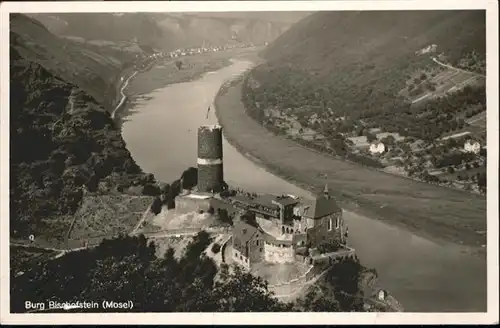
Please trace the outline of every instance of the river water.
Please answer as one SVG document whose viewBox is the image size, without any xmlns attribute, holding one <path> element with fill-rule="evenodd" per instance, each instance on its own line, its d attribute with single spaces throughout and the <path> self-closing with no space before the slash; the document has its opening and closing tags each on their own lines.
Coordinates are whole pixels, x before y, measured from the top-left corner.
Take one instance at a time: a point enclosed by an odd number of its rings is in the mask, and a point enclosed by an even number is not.
<svg viewBox="0 0 500 328">
<path fill-rule="evenodd" d="M 346 211 L 344 215 L 349 226 L 349 242 L 364 265 L 376 269 L 381 283 L 403 306 L 406 312 L 442 312 L 455 311 L 486 312 L 486 261 L 460 252 L 457 247 L 439 245 L 414 235 L 404 230 Z M 217 120 L 212 110 L 206 119 L 207 111 L 222 83 L 251 67 L 251 62 L 233 61 L 233 65 L 205 75 L 196 81 L 171 85 L 157 90 L 147 95 L 147 100 L 138 100 L 122 128 L 123 137 L 131 154 L 139 166 L 146 172 L 152 172 L 160 181 L 169 182 L 178 178 L 187 167 L 196 165 L 197 127 L 203 124 L 215 124 Z M 269 173 L 246 158 L 224 140 L 224 168 L 225 180 L 231 185 L 258 192 L 287 193 L 308 197 L 309 193 Z"/>
</svg>

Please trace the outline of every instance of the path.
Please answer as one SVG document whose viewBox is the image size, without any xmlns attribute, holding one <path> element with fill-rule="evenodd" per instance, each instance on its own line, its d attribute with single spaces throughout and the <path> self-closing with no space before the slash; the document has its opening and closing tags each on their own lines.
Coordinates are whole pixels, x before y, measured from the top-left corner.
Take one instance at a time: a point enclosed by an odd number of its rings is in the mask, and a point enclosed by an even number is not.
<svg viewBox="0 0 500 328">
<path fill-rule="evenodd" d="M 484 120 L 486 119 L 486 111 L 483 112 L 478 115 L 475 115 L 477 116 L 466 121 L 466 123 L 471 124 L 477 122 L 475 121 Z"/>
<path fill-rule="evenodd" d="M 172 237 L 189 236 L 194 236 L 202 230 L 204 230 L 209 233 L 218 233 L 225 234 L 228 232 L 224 229 L 210 228 L 206 229 L 194 228 L 190 228 L 186 229 L 172 230 L 141 233 L 148 239 L 155 239 Z M 76 248 L 68 249 L 62 249 L 51 247 L 45 247 L 21 243 L 11 242 L 10 245 L 13 246 L 27 248 L 31 248 L 46 251 L 52 251 L 59 252 L 48 260 L 60 258 L 62 256 L 72 252 L 98 247 L 99 243 L 93 244 L 88 244 L 85 246 Z M 136 226 L 133 231 L 129 233 L 129 236 L 133 236 L 138 234 Z M 117 236 L 107 236 L 108 238 L 112 238 Z M 145 217 L 147 213 L 147 210 L 145 214 L 143 217 Z"/>
<path fill-rule="evenodd" d="M 479 73 L 468 71 L 463 69 L 457 68 L 448 64 L 443 63 L 438 60 L 434 57 L 432 57 L 432 59 L 433 61 L 441 66 L 457 71 L 466 73 L 478 76 L 487 77 L 484 75 Z"/>
<path fill-rule="evenodd" d="M 132 75 L 127 78 L 124 84 L 121 88 L 120 91 L 121 99 L 120 101 L 113 111 L 111 115 L 111 118 L 114 119 L 115 117 L 115 115 L 118 109 L 122 106 L 126 99 L 126 95 L 125 95 L 124 91 L 128 85 L 130 81 L 139 71 L 135 71 Z"/>
<path fill-rule="evenodd" d="M 68 114 L 72 114 L 74 110 L 74 87 L 71 91 L 69 96 L 68 97 L 68 102 L 69 108 L 67 111 Z M 63 115 L 61 115 L 61 116 L 57 121 L 53 123 L 51 129 L 53 135 L 54 131 L 54 130 L 57 124 L 63 119 Z"/>
<path fill-rule="evenodd" d="M 317 275 L 313 278 L 307 281 L 300 287 L 293 292 L 288 294 L 275 294 L 274 297 L 279 299 L 283 299 L 283 298 L 287 299 L 292 298 L 296 298 L 302 293 L 306 292 L 308 287 L 314 284 L 329 271 L 330 267 L 322 272 L 318 275 Z"/>
<path fill-rule="evenodd" d="M 450 65 L 441 62 L 434 57 L 432 57 L 432 60 L 439 65 L 446 68 L 451 69 L 457 72 L 461 72 L 473 75 L 474 76 L 472 76 L 466 80 L 452 87 L 448 90 L 445 92 L 450 92 L 458 89 L 467 84 L 470 80 L 475 78 L 479 76 L 484 77 L 486 76 L 475 72 L 473 72 L 454 67 Z M 429 92 L 412 101 L 412 105 L 423 100 L 427 98 L 433 94 L 433 92 Z"/>
<path fill-rule="evenodd" d="M 143 214 L 140 220 L 134 228 L 130 233 L 130 235 L 132 235 L 136 234 L 137 230 L 140 228 L 150 212 L 149 207 Z"/>
</svg>

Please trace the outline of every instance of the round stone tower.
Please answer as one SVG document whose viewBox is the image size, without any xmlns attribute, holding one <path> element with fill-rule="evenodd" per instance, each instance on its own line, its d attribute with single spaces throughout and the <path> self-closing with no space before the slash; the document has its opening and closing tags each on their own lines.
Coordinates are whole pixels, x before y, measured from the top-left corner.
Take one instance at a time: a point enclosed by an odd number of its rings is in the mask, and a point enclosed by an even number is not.
<svg viewBox="0 0 500 328">
<path fill-rule="evenodd" d="M 222 134 L 222 127 L 217 125 L 206 125 L 198 128 L 198 157 L 197 161 L 198 171 L 198 191 L 203 192 L 220 192 L 223 185 L 223 157 Z"/>
</svg>

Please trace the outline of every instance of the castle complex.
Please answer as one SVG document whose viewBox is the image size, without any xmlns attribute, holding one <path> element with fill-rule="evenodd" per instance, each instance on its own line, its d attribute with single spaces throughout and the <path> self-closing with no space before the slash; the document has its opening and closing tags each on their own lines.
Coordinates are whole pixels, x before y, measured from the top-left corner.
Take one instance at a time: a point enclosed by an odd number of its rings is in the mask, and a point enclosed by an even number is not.
<svg viewBox="0 0 500 328">
<path fill-rule="evenodd" d="M 347 228 L 342 216 L 342 211 L 331 196 L 326 185 L 323 194 L 311 200 L 302 199 L 289 195 L 278 195 L 264 194 L 258 195 L 229 193 L 225 190 L 227 186 L 223 178 L 222 127 L 216 126 L 201 126 L 198 130 L 198 174 L 197 189 L 189 196 L 193 199 L 201 199 L 208 200 L 210 206 L 216 213 L 233 217 L 232 260 L 249 270 L 253 263 L 264 261 L 271 263 L 292 263 L 299 258 L 303 260 L 311 257 L 311 253 L 317 253 L 320 248 L 326 251 L 345 248 L 347 243 Z"/>
</svg>

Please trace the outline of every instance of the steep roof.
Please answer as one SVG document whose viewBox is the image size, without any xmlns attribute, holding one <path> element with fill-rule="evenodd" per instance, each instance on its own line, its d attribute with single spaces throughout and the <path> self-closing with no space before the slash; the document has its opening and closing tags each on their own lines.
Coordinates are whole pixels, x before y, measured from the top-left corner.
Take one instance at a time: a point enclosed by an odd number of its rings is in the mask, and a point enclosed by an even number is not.
<svg viewBox="0 0 500 328">
<path fill-rule="evenodd" d="M 299 201 L 289 196 L 284 196 L 282 197 L 277 197 L 273 200 L 276 202 L 281 204 L 285 206 L 289 205 L 293 205 L 298 203 Z"/>
<path fill-rule="evenodd" d="M 238 239 L 238 240 L 241 244 L 245 244 L 252 238 L 255 233 L 259 232 L 258 228 L 247 223 L 243 221 L 240 221 L 236 222 L 233 228 L 233 238 Z"/>
<path fill-rule="evenodd" d="M 341 210 L 334 198 L 323 196 L 319 196 L 312 200 L 303 204 L 311 206 L 305 210 L 304 216 L 315 219 L 324 217 L 332 214 L 341 212 Z"/>
</svg>

